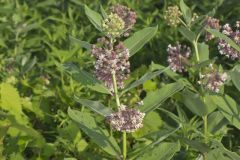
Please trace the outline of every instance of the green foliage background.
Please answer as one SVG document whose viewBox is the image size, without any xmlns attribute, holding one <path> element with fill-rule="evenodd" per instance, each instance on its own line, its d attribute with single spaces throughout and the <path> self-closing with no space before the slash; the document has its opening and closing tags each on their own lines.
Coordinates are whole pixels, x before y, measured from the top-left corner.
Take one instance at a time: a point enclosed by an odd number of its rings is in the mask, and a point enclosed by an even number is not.
<svg viewBox="0 0 240 160">
<path fill-rule="evenodd" d="M 173 0 L 137 0 L 133 1 L 125 0 L 119 1 L 113 0 L 107 1 L 85 0 L 0 0 L 0 119 L 0 159 L 20 160 L 25 159 L 89 159 L 102 159 L 102 151 L 70 120 L 67 114 L 68 106 L 79 110 L 84 108 L 74 101 L 74 95 L 76 95 L 90 99 L 104 100 L 105 105 L 111 106 L 112 96 L 99 94 L 85 86 L 90 85 L 88 81 L 84 82 L 82 80 L 86 74 L 82 73 L 80 78 L 82 83 L 72 79 L 64 69 L 63 64 L 73 63 L 79 68 L 88 71 L 93 71 L 93 59 L 87 51 L 69 38 L 71 36 L 92 43 L 100 36 L 95 28 L 91 25 L 84 12 L 84 3 L 97 12 L 101 3 L 105 9 L 112 4 L 119 3 L 124 4 L 136 11 L 138 18 L 134 31 L 147 27 L 158 25 L 158 31 L 155 37 L 130 59 L 132 75 L 128 81 L 137 79 L 145 73 L 152 62 L 167 66 L 166 50 L 168 43 L 183 42 L 188 43 L 175 28 L 168 27 L 163 18 L 163 14 L 168 5 L 180 3 Z M 185 2 L 198 14 L 205 14 L 216 8 L 215 17 L 219 18 L 222 23 L 228 22 L 233 24 L 236 20 L 239 20 L 240 10 L 239 0 L 189 0 Z M 152 81 L 148 81 L 142 86 L 130 91 L 131 97 L 124 95 L 123 101 L 133 105 L 147 93 L 155 91 L 159 86 L 173 81 L 163 76 L 162 79 L 156 78 Z M 167 118 L 157 110 L 148 115 L 145 122 L 146 128 L 131 135 L 130 141 L 140 138 L 150 132 L 156 131 L 166 124 L 161 120 Z M 227 149 L 239 153 L 240 138 L 238 129 L 232 127 L 224 137 L 222 142 Z M 226 91 L 240 104 L 239 93 L 227 86 Z M 173 101 L 170 100 L 164 103 L 164 108 L 174 112 Z M 213 47 L 210 48 L 210 57 L 215 57 L 218 53 L 216 45 L 211 41 Z M 95 115 L 97 125 L 105 127 L 103 118 Z M 230 62 L 224 57 L 219 57 L 218 62 L 226 62 L 226 68 Z M 197 153 L 193 151 L 182 158 L 189 159 Z M 168 147 L 174 145 L 167 141 L 162 147 Z M 193 116 L 190 112 L 186 111 L 189 117 Z M 88 114 L 92 114 L 89 110 L 85 109 Z M 175 124 L 170 119 L 169 123 Z M 105 159 L 110 158 L 106 154 Z"/>
</svg>

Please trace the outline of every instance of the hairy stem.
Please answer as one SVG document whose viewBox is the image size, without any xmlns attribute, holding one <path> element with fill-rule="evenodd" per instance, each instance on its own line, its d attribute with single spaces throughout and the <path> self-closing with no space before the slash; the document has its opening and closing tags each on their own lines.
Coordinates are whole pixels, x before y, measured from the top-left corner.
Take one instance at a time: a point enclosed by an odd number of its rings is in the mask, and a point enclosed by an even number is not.
<svg viewBox="0 0 240 160">
<path fill-rule="evenodd" d="M 115 97 L 117 106 L 118 106 L 118 109 L 120 109 L 120 102 L 119 98 L 117 85 L 115 73 L 112 73 L 113 86 L 114 90 Z M 127 142 L 127 137 L 126 132 L 123 132 L 123 137 L 122 135 L 123 141 L 122 152 L 123 156 L 123 160 L 126 160 L 127 154 L 127 145 L 126 140 Z"/>
</svg>

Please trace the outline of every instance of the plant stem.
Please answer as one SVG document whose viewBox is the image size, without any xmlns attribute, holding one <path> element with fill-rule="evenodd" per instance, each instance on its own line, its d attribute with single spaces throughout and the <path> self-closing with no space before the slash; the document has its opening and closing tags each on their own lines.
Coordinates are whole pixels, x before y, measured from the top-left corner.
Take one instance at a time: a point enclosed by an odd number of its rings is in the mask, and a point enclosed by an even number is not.
<svg viewBox="0 0 240 160">
<path fill-rule="evenodd" d="M 123 160 L 126 160 L 127 152 L 127 148 L 126 141 L 127 137 L 126 132 L 123 132 Z"/>
<path fill-rule="evenodd" d="M 118 109 L 120 109 L 120 102 L 119 98 L 117 85 L 115 73 L 112 73 L 112 77 L 114 90 L 115 97 L 117 106 L 118 106 Z M 127 154 L 127 137 L 126 132 L 123 132 L 122 139 L 123 137 L 123 144 L 122 148 L 123 160 L 126 160 Z"/>
<path fill-rule="evenodd" d="M 207 139 L 208 133 L 207 126 L 208 128 L 207 124 L 208 122 L 207 115 L 206 115 L 204 116 L 203 117 L 204 125 L 204 129 L 205 143 L 209 142 L 208 141 L 208 137 Z"/>
<path fill-rule="evenodd" d="M 112 77 L 114 90 L 115 97 L 117 105 L 117 107 L 120 107 L 120 102 L 118 94 L 117 84 L 116 79 L 115 73 L 112 73 Z"/>
<path fill-rule="evenodd" d="M 200 61 L 198 49 L 197 45 L 197 41 L 193 40 L 195 41 L 192 42 L 195 50 L 197 61 L 198 63 Z"/>
</svg>

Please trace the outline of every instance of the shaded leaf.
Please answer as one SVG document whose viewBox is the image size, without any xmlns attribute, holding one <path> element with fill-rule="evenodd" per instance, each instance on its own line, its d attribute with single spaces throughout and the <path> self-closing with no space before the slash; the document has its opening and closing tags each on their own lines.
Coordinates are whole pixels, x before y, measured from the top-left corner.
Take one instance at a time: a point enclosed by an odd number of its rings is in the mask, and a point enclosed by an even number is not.
<svg viewBox="0 0 240 160">
<path fill-rule="evenodd" d="M 124 41 L 124 43 L 125 47 L 129 49 L 130 55 L 131 56 L 132 56 L 138 51 L 150 40 L 154 37 L 158 29 L 158 26 L 154 27 L 148 27 L 136 32 L 130 37 Z"/>
<path fill-rule="evenodd" d="M 239 129 L 240 129 L 240 106 L 236 103 L 234 99 L 227 95 L 223 96 L 217 96 L 217 95 L 213 97 L 213 99 L 215 103 L 218 107 L 220 111 L 230 123 Z"/>
<path fill-rule="evenodd" d="M 182 93 L 182 95 L 183 101 L 185 105 L 189 110 L 195 114 L 197 114 L 199 116 L 203 116 L 208 114 L 212 112 L 216 107 L 217 106 L 210 104 L 212 105 L 206 105 L 203 100 L 200 96 L 199 94 L 192 92 L 188 90 L 184 90 Z M 210 101 L 212 100 L 208 99 L 209 102 L 212 102 Z M 206 97 L 205 101 L 207 99 Z"/>
<path fill-rule="evenodd" d="M 226 41 L 228 44 L 239 52 L 240 52 L 240 46 L 238 45 L 232 40 L 227 36 L 218 31 L 219 30 L 213 29 L 206 29 L 206 30 L 216 37 L 217 37 Z"/>
<path fill-rule="evenodd" d="M 114 112 L 109 108 L 105 106 L 101 103 L 98 101 L 93 101 L 85 99 L 81 99 L 75 96 L 74 99 L 76 99 L 74 100 L 78 102 L 84 106 L 88 107 L 89 108 L 93 111 L 105 117 L 111 114 L 112 113 Z"/>
<path fill-rule="evenodd" d="M 102 31 L 102 27 L 101 27 L 103 19 L 101 15 L 98 13 L 89 8 L 86 4 L 85 6 L 85 13 L 90 21 L 95 27 L 97 29 L 100 31 Z"/>
<path fill-rule="evenodd" d="M 180 0 L 180 8 L 183 14 L 183 16 L 186 22 L 189 24 L 191 23 L 192 16 L 191 9 L 185 4 L 183 0 Z"/>
<path fill-rule="evenodd" d="M 119 156 L 121 151 L 115 139 L 111 136 L 109 134 L 106 130 L 100 128 L 96 123 L 93 117 L 88 113 L 80 112 L 69 108 L 68 110 L 68 114 L 71 119 L 78 124 L 78 125 L 83 132 L 85 132 L 86 135 L 90 137 L 93 142 L 95 143 L 106 152 L 111 155 L 117 157 Z"/>
<path fill-rule="evenodd" d="M 107 87 L 106 87 L 92 75 L 89 73 L 83 70 L 81 70 L 75 65 L 71 63 L 66 63 L 62 66 L 65 71 L 71 75 L 74 80 L 82 84 L 83 85 L 87 86 L 87 87 L 99 92 L 109 94 L 111 94 Z"/>
<path fill-rule="evenodd" d="M 240 91 L 240 65 L 236 65 L 230 73 L 229 71 L 229 73 L 234 84 L 239 91 Z"/>
<path fill-rule="evenodd" d="M 184 85 L 180 84 L 182 83 L 173 83 L 165 85 L 161 88 L 155 91 L 148 93 L 146 97 L 145 96 L 144 101 L 143 99 L 144 105 L 140 107 L 140 110 L 144 112 L 149 112 L 159 107 L 163 102 L 169 98 L 174 94 L 178 92 L 184 88 Z"/>
<path fill-rule="evenodd" d="M 135 81 L 127 86 L 125 88 L 122 92 L 122 94 L 128 91 L 133 88 L 137 87 L 137 86 L 142 84 L 148 80 L 149 80 L 157 76 L 165 71 L 169 69 L 168 67 L 166 68 L 165 69 L 153 72 L 148 72 L 143 75 L 140 79 Z"/>
<path fill-rule="evenodd" d="M 82 41 L 74 37 L 70 36 L 69 37 L 70 41 L 72 42 L 81 45 L 79 46 L 88 50 L 92 49 L 91 48 L 91 44 L 85 41 Z"/>
<path fill-rule="evenodd" d="M 196 37 L 195 33 L 191 31 L 185 27 L 184 26 L 180 26 L 179 29 L 180 33 L 191 42 L 193 42 L 194 41 Z"/>
</svg>

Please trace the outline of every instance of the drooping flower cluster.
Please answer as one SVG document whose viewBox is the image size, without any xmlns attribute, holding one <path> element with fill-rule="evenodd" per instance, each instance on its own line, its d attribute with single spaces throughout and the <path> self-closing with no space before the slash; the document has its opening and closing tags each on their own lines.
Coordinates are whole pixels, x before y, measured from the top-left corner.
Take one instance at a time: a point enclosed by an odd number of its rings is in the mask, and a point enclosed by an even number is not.
<svg viewBox="0 0 240 160">
<path fill-rule="evenodd" d="M 124 86 L 123 81 L 127 78 L 130 71 L 129 55 L 129 51 L 124 45 L 122 42 L 119 42 L 118 45 L 114 46 L 113 45 L 109 40 L 103 37 L 98 39 L 98 44 L 92 46 L 92 50 L 91 51 L 92 55 L 96 58 L 95 67 L 95 74 L 98 79 L 104 82 L 107 87 L 111 90 L 113 90 L 112 74 L 115 73 L 118 88 L 123 88 Z"/>
<path fill-rule="evenodd" d="M 177 72 L 175 71 L 181 72 L 185 71 L 185 64 L 187 64 L 188 59 L 191 53 L 191 51 L 190 47 L 185 46 L 187 45 L 182 45 L 178 43 L 178 44 L 174 46 L 170 45 L 169 44 L 167 50 L 168 54 L 168 58 L 167 60 L 171 69 L 175 72 Z"/>
<path fill-rule="evenodd" d="M 166 21 L 168 25 L 176 27 L 180 22 L 180 20 L 179 20 L 181 15 L 182 15 L 181 11 L 180 11 L 178 6 L 169 6 L 165 12 L 164 17 L 164 18 Z"/>
<path fill-rule="evenodd" d="M 221 54 L 227 56 L 229 58 L 234 59 L 232 60 L 239 59 L 240 59 L 240 52 L 238 51 L 234 48 L 229 45 L 225 40 L 221 39 L 220 39 L 218 43 L 218 49 L 220 53 Z M 237 21 L 236 24 L 236 29 L 234 32 L 233 30 L 229 24 L 225 24 L 223 27 L 222 33 L 229 37 L 231 39 L 238 45 L 240 46 L 240 30 L 239 32 L 240 25 L 240 21 Z"/>
<path fill-rule="evenodd" d="M 130 108 L 125 107 L 127 106 L 122 105 L 121 107 L 120 105 L 120 110 L 117 112 L 110 115 L 106 117 L 107 122 L 111 125 L 112 128 L 118 131 L 124 132 L 134 132 L 138 129 L 143 127 L 143 119 L 145 115 L 145 113 L 143 113 L 136 109 Z"/>
<path fill-rule="evenodd" d="M 219 20 L 215 18 L 207 16 L 206 20 L 205 21 L 205 25 L 204 23 L 205 27 L 206 28 L 215 29 L 220 30 L 221 27 L 219 23 Z M 210 34 L 212 33 L 206 32 L 205 37 L 205 41 L 208 41 L 214 38 L 214 35 Z"/>
<path fill-rule="evenodd" d="M 117 14 L 124 22 L 125 26 L 124 24 L 124 35 L 126 38 L 129 34 L 129 33 L 136 22 L 136 13 L 129 8 L 125 6 L 118 4 L 116 5 L 111 7 L 110 9 L 111 13 Z"/>
<path fill-rule="evenodd" d="M 211 64 L 209 67 L 209 71 L 207 73 L 200 76 L 200 80 L 199 83 L 203 85 L 205 88 L 206 89 L 211 91 L 214 92 L 218 93 L 220 91 L 220 87 L 224 85 L 224 83 L 227 79 L 228 77 L 226 72 L 224 72 L 222 73 L 213 68 L 213 67 Z"/>
<path fill-rule="evenodd" d="M 102 26 L 104 31 L 108 36 L 109 37 L 119 37 L 122 33 L 124 29 L 125 24 L 124 21 L 116 14 L 112 13 L 103 21 Z"/>
</svg>

